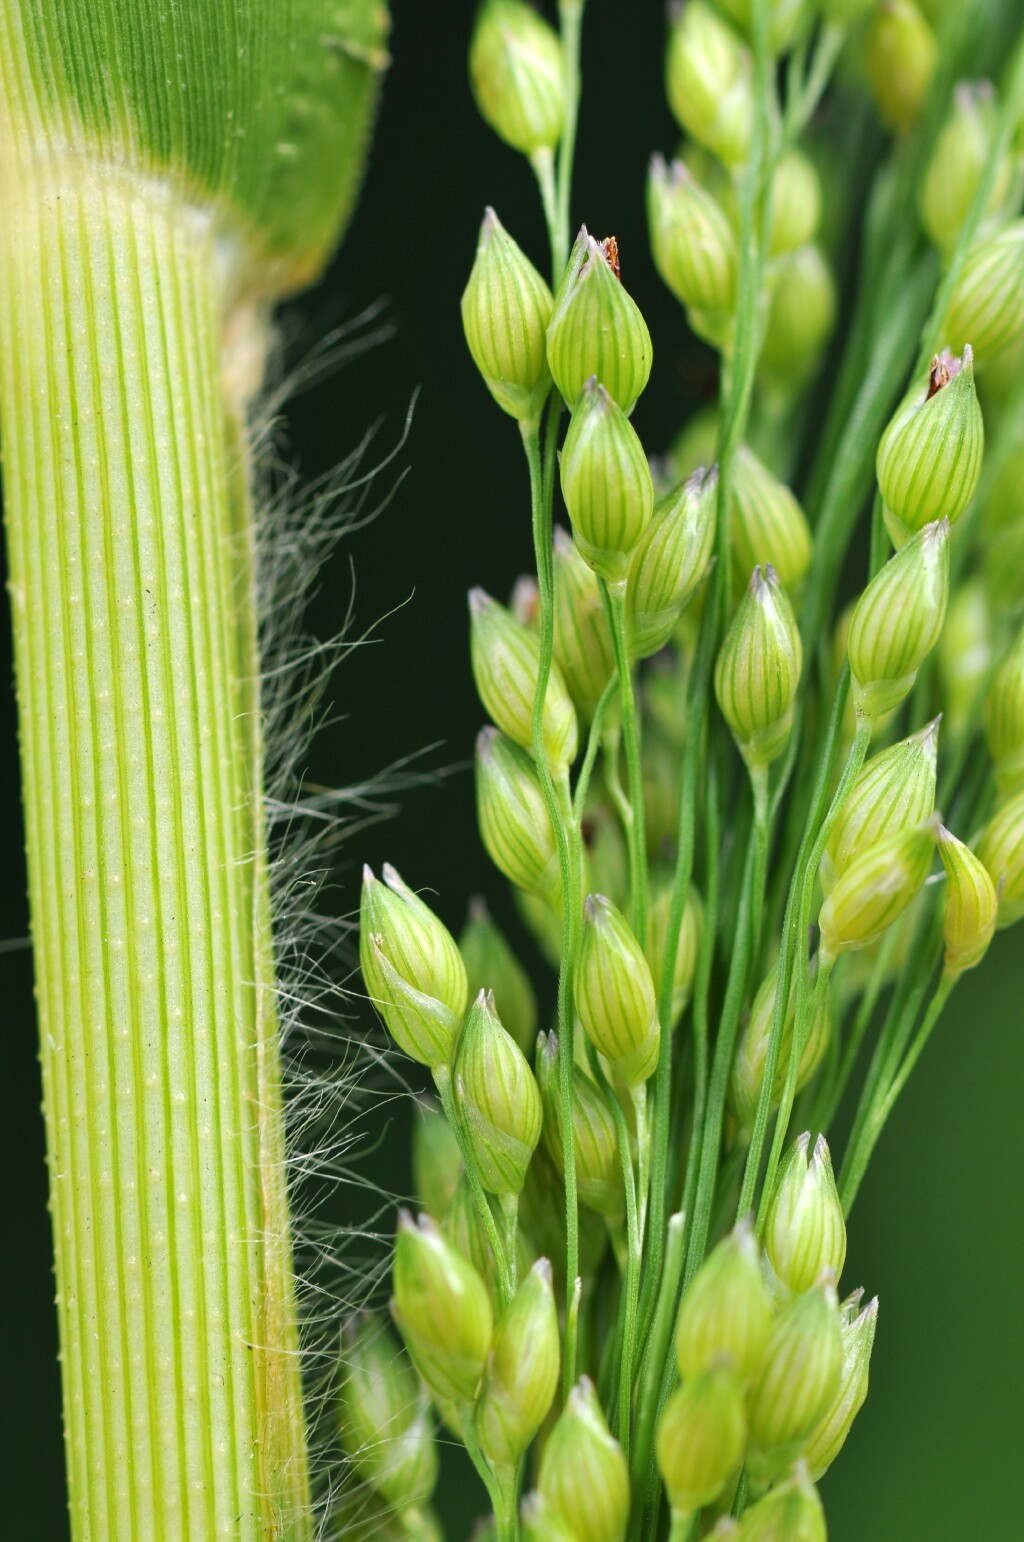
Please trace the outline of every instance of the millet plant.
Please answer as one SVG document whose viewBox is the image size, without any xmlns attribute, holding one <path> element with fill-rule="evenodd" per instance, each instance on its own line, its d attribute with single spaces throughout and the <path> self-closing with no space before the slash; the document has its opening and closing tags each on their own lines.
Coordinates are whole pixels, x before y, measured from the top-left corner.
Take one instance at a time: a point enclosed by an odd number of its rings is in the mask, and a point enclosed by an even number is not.
<svg viewBox="0 0 1024 1542">
<path fill-rule="evenodd" d="M 483 0 L 469 42 L 469 78 L 482 119 L 533 167 L 549 239 L 548 259 L 531 260 L 488 207 L 461 303 L 464 338 L 485 385 L 522 437 L 536 570 L 503 602 L 477 587 L 468 595 L 471 669 L 486 716 L 475 759 L 478 833 L 555 976 L 552 1016 L 541 1027 L 530 977 L 480 900 L 458 942 L 411 884 L 428 876 L 364 869 L 359 951 L 365 988 L 399 1050 L 430 1071 L 437 1097 L 417 1122 L 412 1159 L 420 1213 L 399 1212 L 389 1312 L 409 1360 L 379 1314 L 349 1323 L 340 1358 L 340 1429 L 349 1460 L 348 1535 L 441 1535 L 429 1502 L 436 1474 L 424 1398 L 468 1453 L 490 1500 L 495 1542 L 824 1539 L 818 1481 L 837 1457 L 866 1396 L 879 1304 L 843 1279 L 849 1215 L 880 1134 L 958 979 L 981 962 L 996 929 L 1024 916 L 1024 647 L 1020 630 L 1024 547 L 1024 32 L 1013 6 L 881 0 L 688 0 L 670 9 L 664 83 L 683 143 L 651 161 L 647 190 L 650 245 L 658 272 L 718 361 L 718 399 L 655 458 L 630 422 L 651 373 L 653 344 L 616 239 L 570 221 L 584 0 L 559 0 L 557 29 L 523 0 Z M 858 1079 L 857 1113 L 835 1170 L 828 1137 Z M 844 176 L 867 183 L 863 220 L 827 184 Z M 890 135 L 850 134 L 869 112 Z M 840 317 L 834 267 L 851 298 Z"/>
</svg>

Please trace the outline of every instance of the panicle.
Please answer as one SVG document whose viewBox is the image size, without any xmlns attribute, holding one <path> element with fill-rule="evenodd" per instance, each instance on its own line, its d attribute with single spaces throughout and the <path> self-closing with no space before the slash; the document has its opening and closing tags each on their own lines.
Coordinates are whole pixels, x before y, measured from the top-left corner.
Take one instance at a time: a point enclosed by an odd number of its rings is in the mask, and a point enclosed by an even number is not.
<svg viewBox="0 0 1024 1542">
<path fill-rule="evenodd" d="M 626 920 L 606 896 L 590 894 L 584 905 L 582 934 L 573 983 L 574 1000 L 579 1019 L 595 1048 L 608 1060 L 618 1078 L 629 1088 L 646 1081 L 657 1065 L 660 1037 L 655 988 L 647 961 Z"/>
<path fill-rule="evenodd" d="M 934 811 L 938 736 L 941 717 L 936 717 L 925 728 L 872 757 L 860 771 L 840 812 L 823 853 L 819 875 L 824 895 L 828 895 L 854 860 L 875 845 L 927 820 Z"/>
<path fill-rule="evenodd" d="M 450 1209 L 463 1168 L 457 1139 L 440 1107 L 435 1103 L 418 1106 L 412 1129 L 412 1169 L 415 1195 L 424 1209 L 439 1226 L 444 1221 Z"/>
<path fill-rule="evenodd" d="M 628 575 L 632 555 L 653 513 L 654 493 L 649 465 L 639 438 L 615 400 L 595 377 L 589 378 L 576 401 L 561 453 L 560 474 L 562 491 L 578 548 L 593 570 L 609 583 L 621 583 Z"/>
<path fill-rule="evenodd" d="M 645 658 L 660 650 L 671 639 L 682 610 L 707 573 L 714 552 L 718 478 L 717 465 L 707 471 L 700 467 L 685 483 L 660 499 L 634 553 L 627 583 L 627 609 L 630 651 L 634 658 Z"/>
<path fill-rule="evenodd" d="M 923 886 L 930 871 L 934 854 L 937 821 L 934 816 L 930 820 L 900 832 L 870 847 L 852 861 L 824 901 L 818 920 L 821 937 L 821 953 L 828 958 L 834 958 L 840 953 L 865 947 L 877 939 L 907 908 Z"/>
<path fill-rule="evenodd" d="M 964 513 L 976 489 L 981 470 L 985 433 L 974 381 L 973 352 L 968 343 L 960 359 L 946 352 L 933 358 L 926 380 L 917 382 L 889 422 L 879 444 L 876 465 L 879 487 L 883 498 L 886 524 L 897 550 L 926 525 L 947 519 L 951 525 Z"/>
<path fill-rule="evenodd" d="M 577 1063 L 571 1070 L 572 1092 L 572 1127 L 579 1202 L 600 1214 L 614 1218 L 621 1215 L 625 1205 L 614 1117 L 605 1094 Z M 559 1075 L 559 1041 L 556 1035 L 541 1033 L 538 1037 L 536 1065 L 544 1109 L 543 1128 L 545 1145 L 559 1172 L 564 1172 L 564 1153 L 561 1130 L 561 1101 Z"/>
<path fill-rule="evenodd" d="M 799 593 L 811 561 L 812 539 L 809 525 L 801 507 L 791 490 L 775 476 L 747 446 L 740 446 L 735 458 L 729 532 L 734 582 L 740 591 L 757 565 L 765 573 L 770 566 L 787 595 Z"/>
<path fill-rule="evenodd" d="M 677 12 L 670 32 L 666 66 L 666 88 L 670 108 L 680 126 L 694 139 L 715 153 L 727 165 L 734 168 L 747 160 L 752 136 L 754 101 L 751 54 L 735 30 L 702 0 L 692 0 Z"/>
<path fill-rule="evenodd" d="M 841 1378 L 843 1350 L 838 1304 L 834 1286 L 826 1280 L 792 1299 L 781 1310 L 772 1327 L 748 1397 L 749 1429 L 748 1468 L 755 1484 L 766 1484 L 784 1473 L 802 1453 L 809 1438 L 835 1397 Z"/>
<path fill-rule="evenodd" d="M 730 1075 L 729 1107 L 741 1131 L 748 1136 L 753 1130 L 763 1082 L 773 1022 L 778 983 L 778 966 L 777 962 L 768 972 L 755 995 L 748 1020 L 741 1032 Z M 795 1091 L 799 1091 L 811 1078 L 823 1059 L 834 1032 L 834 1008 L 830 983 L 817 993 L 813 1015 L 797 1069 Z M 773 1111 L 781 1101 L 791 1056 L 795 1021 L 795 992 L 791 990 L 783 1025 L 769 1108 Z"/>
<path fill-rule="evenodd" d="M 341 1443 L 356 1472 L 392 1505 L 402 1510 L 421 1506 L 429 1500 L 437 1481 L 438 1461 L 429 1402 L 421 1383 L 385 1323 L 368 1313 L 348 1320 L 342 1332 L 340 1377 L 339 1424 Z"/>
<path fill-rule="evenodd" d="M 653 258 L 660 276 L 673 295 L 687 307 L 696 330 L 709 341 L 720 346 L 728 337 L 735 308 L 738 277 L 738 254 L 735 236 L 725 212 L 682 161 L 674 161 L 669 167 L 659 155 L 650 164 L 647 193 L 648 224 Z"/>
<path fill-rule="evenodd" d="M 995 885 L 998 902 L 997 926 L 1001 929 L 1014 923 L 1024 915 L 1024 792 L 1008 799 L 997 811 L 986 827 L 977 844 L 977 853 Z"/>
<path fill-rule="evenodd" d="M 731 1364 L 742 1382 L 747 1383 L 759 1367 L 771 1332 L 774 1310 L 763 1275 L 757 1244 L 749 1220 L 744 1219 L 712 1250 L 695 1275 L 682 1301 L 676 1340 L 677 1366 L 684 1380 L 724 1360 Z"/>
<path fill-rule="evenodd" d="M 526 155 L 555 148 L 563 134 L 565 114 L 565 64 L 560 36 L 524 0 L 485 0 L 478 12 L 469 54 L 470 79 L 477 108 L 486 122 L 507 144 Z"/>
<path fill-rule="evenodd" d="M 628 417 L 648 381 L 653 359 L 652 341 L 641 311 L 620 280 L 618 244 L 612 236 L 601 242 L 592 237 L 584 224 L 576 239 L 563 277 L 556 292 L 547 332 L 547 355 L 551 374 L 567 405 L 572 411 L 587 381 L 594 377 Z"/>
<path fill-rule="evenodd" d="M 367 992 L 396 1043 L 408 1056 L 432 1068 L 451 1062 L 468 994 L 464 965 L 454 939 L 433 912 L 402 880 L 396 869 L 385 863 L 382 882 L 364 865 L 360 915 L 360 963 Z"/>
<path fill-rule="evenodd" d="M 487 1374 L 476 1414 L 476 1433 L 485 1455 L 499 1467 L 514 1468 L 540 1428 L 551 1406 L 559 1377 L 560 1345 L 550 1262 L 542 1258 L 535 1263 L 497 1323 Z"/>
<path fill-rule="evenodd" d="M 982 861 L 944 827 L 939 826 L 937 844 L 947 877 L 947 891 L 944 918 L 945 968 L 948 974 L 956 976 L 978 965 L 987 951 L 996 927 L 999 903 L 994 883 Z"/>
<path fill-rule="evenodd" d="M 551 292 L 543 278 L 502 225 L 493 209 L 487 208 L 481 227 L 475 260 L 461 302 L 462 323 L 469 351 L 486 385 L 501 408 L 522 423 L 537 421 L 552 385 L 546 357 L 546 332 L 553 304 Z"/>
<path fill-rule="evenodd" d="M 986 700 L 985 715 L 986 740 L 994 766 L 998 791 L 1006 798 L 1024 790 L 1024 628 L 1022 628 L 1005 658 L 993 675 Z"/>
<path fill-rule="evenodd" d="M 836 1188 L 828 1145 L 820 1133 L 809 1158 L 810 1134 L 805 1131 L 792 1146 L 780 1166 L 765 1223 L 764 1248 L 775 1275 L 791 1291 L 798 1294 L 811 1288 L 826 1270 L 838 1281 L 845 1261 L 847 1240 L 843 1213 Z"/>
<path fill-rule="evenodd" d="M 530 979 L 480 897 L 474 897 L 470 904 L 467 921 L 459 940 L 459 946 L 466 969 L 470 997 L 475 999 L 481 989 L 493 993 L 498 1016 L 525 1055 L 531 1052 L 536 1039 L 537 1005 Z"/>
<path fill-rule="evenodd" d="M 394 1259 L 392 1314 L 417 1369 L 435 1396 L 458 1404 L 475 1401 L 492 1343 L 493 1315 L 487 1289 L 477 1270 L 444 1239 L 433 1222 L 423 1214 L 416 1222 L 407 1211 L 400 1212 Z"/>
<path fill-rule="evenodd" d="M 539 1089 L 524 1054 L 497 1018 L 493 997 L 482 990 L 465 1018 L 455 1062 L 455 1082 L 457 1103 L 480 1182 L 487 1191 L 501 1195 L 519 1194 L 541 1133 L 542 1113 Z"/>
<path fill-rule="evenodd" d="M 858 713 L 874 721 L 901 703 L 912 689 L 919 667 L 939 637 L 945 616 L 949 590 L 949 526 L 946 520 L 925 526 L 902 547 L 869 582 L 856 604 L 850 624 L 848 646 L 853 682 L 853 696 Z"/>
<path fill-rule="evenodd" d="M 576 1384 L 544 1447 L 539 1470 L 538 1490 L 556 1515 L 572 1527 L 579 1542 L 623 1542 L 629 1511 L 630 1489 L 627 1465 L 619 1444 L 610 1433 L 592 1383 L 585 1376 Z"/>
<path fill-rule="evenodd" d="M 804 1454 L 807 1465 L 814 1480 L 820 1479 L 842 1449 L 856 1416 L 867 1397 L 869 1382 L 869 1365 L 874 1342 L 879 1304 L 877 1296 L 861 1309 L 862 1290 L 858 1290 L 843 1303 L 840 1310 L 843 1360 L 838 1389 L 832 1402 L 808 1440 Z"/>
<path fill-rule="evenodd" d="M 478 821 L 484 845 L 495 866 L 518 888 L 541 896 L 557 909 L 561 903 L 561 881 L 555 838 L 537 771 L 528 753 L 494 728 L 484 728 L 478 736 L 476 750 L 476 789 Z"/>
<path fill-rule="evenodd" d="M 474 679 L 482 702 L 497 727 L 513 742 L 530 751 L 532 745 L 534 700 L 538 681 L 541 648 L 538 634 L 515 619 L 507 609 L 478 586 L 469 592 L 471 660 Z M 552 664 L 545 694 L 542 722 L 544 755 L 555 776 L 562 774 L 575 759 L 577 748 L 576 711 L 557 665 Z"/>
<path fill-rule="evenodd" d="M 570 694 L 581 717 L 589 722 L 605 689 L 615 672 L 614 653 L 598 579 L 567 532 L 558 525 L 554 532 L 554 656 Z"/>
<path fill-rule="evenodd" d="M 1023 217 L 1012 222 L 996 234 L 983 237 L 972 247 L 954 291 L 942 331 L 950 346 L 958 350 L 970 342 L 979 369 L 1011 348 L 1024 336 L 1024 221 Z"/>
<path fill-rule="evenodd" d="M 793 608 L 771 564 L 763 570 L 757 566 L 719 651 L 714 676 L 716 699 L 749 768 L 765 769 L 784 752 L 791 732 L 793 703 L 802 669 L 802 646 Z"/>
<path fill-rule="evenodd" d="M 938 57 L 938 47 L 931 27 L 914 0 L 880 0 L 867 33 L 864 56 L 868 82 L 878 110 L 888 126 L 900 133 L 908 132 L 918 119 L 928 94 Z"/>
<path fill-rule="evenodd" d="M 665 1484 L 675 1524 L 711 1503 L 741 1466 L 747 1434 L 743 1387 L 733 1366 L 721 1363 L 691 1377 L 668 1400 L 659 1425 L 657 1443 L 658 1466 Z"/>
</svg>

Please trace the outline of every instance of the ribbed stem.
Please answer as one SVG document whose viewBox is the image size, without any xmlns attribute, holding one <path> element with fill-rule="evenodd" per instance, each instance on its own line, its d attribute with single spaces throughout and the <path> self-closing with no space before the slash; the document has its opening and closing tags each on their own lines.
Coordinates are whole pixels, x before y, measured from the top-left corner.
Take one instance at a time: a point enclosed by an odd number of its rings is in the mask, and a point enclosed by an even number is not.
<svg viewBox="0 0 1024 1542">
<path fill-rule="evenodd" d="M 311 1529 L 288 1218 L 261 781 L 251 522 L 243 470 L 232 455 L 219 371 L 220 281 L 227 265 L 207 220 L 168 189 L 79 157 L 38 150 L 30 137 L 6 139 L 0 164 L 0 401 L 29 869 L 56 1268 L 72 1531 L 76 1540 L 303 1538 Z M 18 103 L 0 103 L 5 124 L 19 121 Z"/>
</svg>

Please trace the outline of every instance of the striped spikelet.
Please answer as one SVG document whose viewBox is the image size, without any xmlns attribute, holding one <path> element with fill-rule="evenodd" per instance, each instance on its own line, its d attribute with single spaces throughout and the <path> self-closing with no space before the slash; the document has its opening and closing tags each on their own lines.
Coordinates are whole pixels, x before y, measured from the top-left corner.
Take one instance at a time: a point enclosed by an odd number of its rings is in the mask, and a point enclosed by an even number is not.
<svg viewBox="0 0 1024 1542">
<path fill-rule="evenodd" d="M 802 647 L 793 608 L 771 564 L 763 570 L 757 566 L 723 643 L 715 665 L 715 693 L 722 712 L 749 767 L 763 768 L 783 754 L 791 728 L 793 703 L 802 667 Z"/>
<path fill-rule="evenodd" d="M 590 894 L 585 902 L 582 939 L 574 982 L 574 998 L 579 1019 L 595 1048 L 610 1062 L 619 1078 L 628 1086 L 636 1086 L 651 1075 L 657 1062 L 660 1033 L 653 979 L 642 950 L 622 914 L 605 896 Z"/>
<path fill-rule="evenodd" d="M 632 554 L 652 516 L 654 499 L 652 478 L 644 450 L 626 415 L 596 377 L 589 378 L 576 402 L 561 454 L 561 487 L 577 544 L 585 559 L 598 575 L 611 583 L 626 579 Z"/>
<path fill-rule="evenodd" d="M 897 706 L 910 693 L 919 667 L 937 641 L 943 625 L 949 593 L 949 524 L 946 520 L 925 526 L 874 576 L 857 603 L 850 625 L 848 647 L 857 712 L 873 720 Z"/>
</svg>

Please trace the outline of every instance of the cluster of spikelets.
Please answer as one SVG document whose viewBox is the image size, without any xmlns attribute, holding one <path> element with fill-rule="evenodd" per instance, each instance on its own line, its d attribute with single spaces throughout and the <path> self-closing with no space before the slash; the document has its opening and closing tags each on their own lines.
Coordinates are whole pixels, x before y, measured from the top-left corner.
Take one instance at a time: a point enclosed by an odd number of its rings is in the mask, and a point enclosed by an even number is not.
<svg viewBox="0 0 1024 1542">
<path fill-rule="evenodd" d="M 487 387 L 530 445 L 569 408 L 558 473 L 572 535 L 549 526 L 536 580 L 520 580 L 507 607 L 478 588 L 469 595 L 472 672 L 490 722 L 476 743 L 479 834 L 561 984 L 558 1024 L 541 1034 L 530 979 L 479 901 L 459 943 L 394 869 L 364 873 L 359 950 L 366 989 L 395 1044 L 431 1072 L 441 1102 L 417 1123 L 413 1173 L 424 1214 L 399 1217 L 391 1312 L 410 1359 L 375 1316 L 348 1324 L 343 1351 L 340 1432 L 357 1479 L 342 1505 L 346 1536 L 440 1537 L 429 1503 L 437 1475 L 432 1412 L 467 1449 L 491 1499 L 498 1542 L 620 1542 L 651 1511 L 628 1452 L 639 1387 L 621 1339 L 650 1215 L 652 1080 L 696 990 L 700 959 L 714 949 L 695 886 L 674 904 L 671 858 L 679 846 L 683 704 L 714 582 L 727 615 L 712 669 L 716 701 L 749 775 L 757 822 L 767 829 L 770 772 L 796 753 L 805 640 L 822 653 L 826 683 L 849 677 L 846 766 L 805 882 L 807 908 L 818 885 L 817 955 L 780 956 L 755 933 L 728 1066 L 723 1162 L 755 1145 L 778 1108 L 783 1139 L 796 1092 L 807 1087 L 817 1127 L 828 1125 L 869 1015 L 840 1052 L 841 1017 L 873 971 L 875 994 L 894 977 L 939 854 L 943 871 L 939 1008 L 960 974 L 981 962 L 995 930 L 1024 916 L 1024 635 L 1008 637 L 1024 559 L 1023 448 L 1004 422 L 995 477 L 982 480 L 984 426 L 974 372 L 988 370 L 995 418 L 1024 346 L 1024 220 L 1012 218 L 1020 199 L 1020 158 L 1006 141 L 986 209 L 938 324 L 943 348 L 914 378 L 877 444 L 878 533 L 894 547 L 827 639 L 802 637 L 797 615 L 815 551 L 811 527 L 794 493 L 747 444 L 734 451 L 724 500 L 706 423 L 691 424 L 656 472 L 630 420 L 653 364 L 648 325 L 620 279 L 617 246 L 581 230 L 553 290 L 489 209 L 461 307 L 467 344 Z M 745 1217 L 689 1270 L 674 1324 L 678 1378 L 657 1423 L 656 1456 L 677 1539 L 708 1529 L 747 1542 L 825 1538 L 816 1481 L 836 1457 L 865 1398 L 878 1303 L 836 1296 L 846 1252 L 845 1214 L 878 1131 L 934 1020 L 930 1015 L 905 1059 L 906 1033 L 872 1079 L 846 1160 L 854 1175 L 838 1193 L 826 1140 L 803 1134 L 766 1178 L 756 1231 Z M 654 262 L 696 331 L 732 365 L 741 308 L 741 216 L 737 196 L 756 130 L 751 0 L 689 1 L 673 19 L 668 49 L 668 100 L 688 139 L 679 160 L 652 162 L 647 200 Z M 823 196 L 813 159 L 790 143 L 773 162 L 756 301 L 759 399 L 784 414 L 814 377 L 836 316 L 835 284 L 818 238 Z M 561 38 L 520 0 L 486 0 L 474 33 L 470 71 L 482 116 L 534 165 L 550 216 L 553 156 L 566 129 L 566 65 Z M 902 132 L 918 120 L 939 54 L 928 19 L 910 0 L 822 0 L 820 48 L 836 48 L 853 24 L 870 87 L 884 120 Z M 991 86 L 959 87 L 920 186 L 920 224 L 948 260 L 992 157 L 998 105 Z M 963 769 L 983 715 L 996 788 L 966 803 L 964 841 L 934 811 L 941 703 L 954 766 Z M 808 0 L 774 0 L 767 8 L 772 57 L 807 33 Z M 642 781 L 619 782 L 620 749 L 643 740 Z M 639 728 L 630 722 L 633 672 L 646 660 Z M 525 1457 L 537 1440 L 532 1489 L 523 1499 Z M 910 733 L 865 758 L 901 721 Z M 611 1306 L 601 1292 L 617 1273 L 622 1282 Z M 870 964 L 833 973 L 845 954 Z"/>
</svg>

